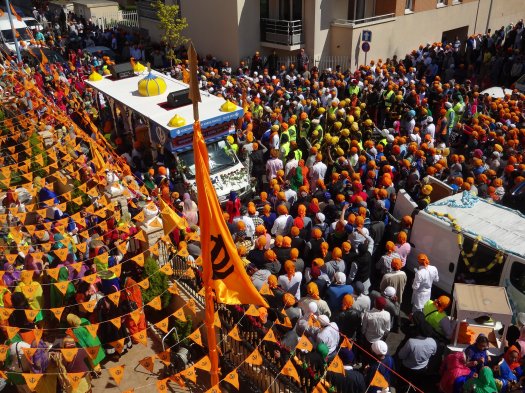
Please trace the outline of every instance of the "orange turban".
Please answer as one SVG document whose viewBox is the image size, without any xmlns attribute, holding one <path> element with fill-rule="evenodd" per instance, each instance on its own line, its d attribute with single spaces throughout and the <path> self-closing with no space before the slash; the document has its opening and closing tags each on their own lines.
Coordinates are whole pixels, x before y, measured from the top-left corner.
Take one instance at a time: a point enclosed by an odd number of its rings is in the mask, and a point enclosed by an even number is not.
<svg viewBox="0 0 525 393">
<path fill-rule="evenodd" d="M 295 259 L 298 258 L 299 254 L 299 250 L 296 248 L 291 248 L 290 253 L 290 257 L 291 259 Z"/>
<path fill-rule="evenodd" d="M 418 260 L 419 265 L 427 267 L 430 263 L 427 255 L 423 253 L 420 253 L 417 258 Z"/>
<path fill-rule="evenodd" d="M 345 294 L 342 300 L 342 311 L 348 310 L 348 309 L 352 308 L 352 307 L 354 303 L 354 299 L 352 295 L 348 294 Z"/>
<path fill-rule="evenodd" d="M 407 235 L 406 232 L 402 231 L 401 230 L 398 234 L 397 239 L 400 244 L 402 244 L 406 243 L 407 239 Z"/>
<path fill-rule="evenodd" d="M 268 250 L 264 253 L 264 257 L 268 260 L 271 261 L 275 261 L 276 259 L 276 255 L 274 251 L 272 250 Z"/>
<path fill-rule="evenodd" d="M 307 294 L 312 298 L 318 300 L 320 299 L 319 294 L 319 290 L 317 285 L 315 282 L 311 282 L 307 284 Z"/>
<path fill-rule="evenodd" d="M 347 253 L 351 250 L 351 244 L 348 242 L 343 242 L 342 245 L 343 250 Z"/>
<path fill-rule="evenodd" d="M 391 266 L 393 270 L 398 271 L 402 268 L 402 262 L 400 258 L 393 258 L 391 262 Z"/>
<path fill-rule="evenodd" d="M 391 241 L 387 241 L 386 245 L 385 247 L 388 252 L 391 252 L 395 250 L 395 244 Z"/>
<path fill-rule="evenodd" d="M 276 276 L 274 275 L 270 275 L 267 280 L 270 288 L 276 288 L 278 284 L 278 280 Z"/>
<path fill-rule="evenodd" d="M 342 257 L 342 252 L 341 248 L 337 247 L 335 247 L 332 251 L 332 258 L 336 259 L 336 258 L 338 259 Z"/>
</svg>

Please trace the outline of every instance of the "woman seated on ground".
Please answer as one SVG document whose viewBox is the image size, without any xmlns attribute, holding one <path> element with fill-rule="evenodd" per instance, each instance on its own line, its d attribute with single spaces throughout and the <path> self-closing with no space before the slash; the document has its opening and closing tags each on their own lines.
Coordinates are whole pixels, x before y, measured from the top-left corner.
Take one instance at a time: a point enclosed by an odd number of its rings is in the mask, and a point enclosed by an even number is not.
<svg viewBox="0 0 525 393">
<path fill-rule="evenodd" d="M 507 349 L 504 355 L 502 360 L 495 369 L 496 371 L 496 378 L 502 383 L 502 387 L 501 392 L 510 392 L 513 388 L 518 386 L 518 382 L 522 376 L 523 372 L 519 360 L 519 356 L 520 352 L 516 346 L 512 346 Z"/>
<path fill-rule="evenodd" d="M 446 356 L 442 363 L 440 372 L 441 376 L 439 386 L 441 393 L 461 393 L 464 384 L 472 373 L 466 364 L 466 358 L 464 352 L 455 352 Z"/>
<path fill-rule="evenodd" d="M 481 369 L 477 378 L 472 378 L 468 380 L 465 384 L 463 388 L 463 392 L 468 393 L 498 393 L 498 389 L 494 377 L 492 369 L 484 365 Z"/>
<path fill-rule="evenodd" d="M 489 341 L 487 337 L 483 334 L 479 334 L 476 339 L 475 343 L 469 346 L 465 349 L 465 353 L 467 361 L 467 366 L 472 370 L 470 371 L 478 372 L 483 366 L 487 366 L 491 360 L 487 353 L 487 350 L 489 346 Z"/>
</svg>

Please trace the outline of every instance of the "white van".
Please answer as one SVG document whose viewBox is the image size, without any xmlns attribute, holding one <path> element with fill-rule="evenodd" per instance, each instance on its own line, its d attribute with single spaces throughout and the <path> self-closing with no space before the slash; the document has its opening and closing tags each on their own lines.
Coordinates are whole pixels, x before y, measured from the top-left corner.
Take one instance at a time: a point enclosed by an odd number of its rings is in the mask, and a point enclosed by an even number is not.
<svg viewBox="0 0 525 393">
<path fill-rule="evenodd" d="M 0 44 L 3 50 L 10 52 L 15 52 L 16 49 L 15 46 L 13 34 L 10 22 L 6 13 L 0 20 Z M 13 16 L 13 24 L 17 34 L 19 45 L 21 41 L 27 42 L 28 46 L 32 38 L 30 33 L 28 27 L 25 22 L 19 21 Z M 21 50 L 23 48 L 20 46 Z"/>
<path fill-rule="evenodd" d="M 432 265 L 439 269 L 439 282 L 434 285 L 451 294 L 454 283 L 459 282 L 483 285 L 502 286 L 506 288 L 514 313 L 525 312 L 525 217 L 517 211 L 492 203 L 466 192 L 453 195 L 434 201 L 423 210 L 419 210 L 416 204 L 405 190 L 399 190 L 393 216 L 400 218 L 405 215 L 413 216 L 413 227 L 408 241 L 414 246 L 407 261 L 407 268 L 411 270 L 417 267 L 417 254 L 422 253 L 427 254 Z M 460 227 L 463 238 L 462 248 L 467 257 L 462 256 L 458 235 Z M 477 238 L 479 238 L 477 250 L 473 253 L 473 246 Z"/>
</svg>

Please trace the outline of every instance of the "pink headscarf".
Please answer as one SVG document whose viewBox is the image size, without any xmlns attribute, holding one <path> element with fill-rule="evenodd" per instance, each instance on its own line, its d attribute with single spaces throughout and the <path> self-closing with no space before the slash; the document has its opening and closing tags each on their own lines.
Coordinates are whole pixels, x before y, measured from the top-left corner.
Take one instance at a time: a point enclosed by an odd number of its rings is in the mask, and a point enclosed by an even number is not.
<svg viewBox="0 0 525 393">
<path fill-rule="evenodd" d="M 471 371 L 466 365 L 466 360 L 465 356 L 463 352 L 456 352 L 446 356 L 443 363 L 442 370 L 442 374 L 439 386 L 444 393 L 453 393 L 454 389 L 454 383 L 458 377 L 469 375 Z"/>
</svg>

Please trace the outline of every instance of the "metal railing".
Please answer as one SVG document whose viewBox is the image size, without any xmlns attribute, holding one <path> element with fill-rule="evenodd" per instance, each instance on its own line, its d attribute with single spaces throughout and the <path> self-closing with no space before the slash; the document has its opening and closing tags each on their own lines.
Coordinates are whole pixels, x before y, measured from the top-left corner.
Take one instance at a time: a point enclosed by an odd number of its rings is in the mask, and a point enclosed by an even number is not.
<svg viewBox="0 0 525 393">
<path fill-rule="evenodd" d="M 301 20 L 290 21 L 261 18 L 260 22 L 261 36 L 261 41 L 265 42 L 291 46 L 292 45 L 298 45 L 304 42 L 303 29 Z"/>
<path fill-rule="evenodd" d="M 330 68 L 334 70 L 337 66 L 341 66 L 341 70 L 344 71 L 348 69 L 351 65 L 351 60 L 350 56 L 318 56 L 313 59 L 310 55 L 310 61 L 309 68 L 316 66 L 320 71 Z M 287 68 L 289 68 L 291 64 L 297 65 L 297 56 L 291 55 L 293 56 L 279 56 L 277 64 L 278 68 L 284 65 Z M 248 68 L 252 67 L 251 66 L 252 58 L 248 56 L 241 59 Z M 266 64 L 267 58 L 266 56 L 263 56 L 263 64 Z"/>
<path fill-rule="evenodd" d="M 116 26 L 121 27 L 135 28 L 139 28 L 139 20 L 137 11 L 131 10 L 133 11 L 119 11 L 115 13 L 107 14 L 103 16 L 99 17 L 93 18 L 93 23 L 102 29 L 108 29 L 112 28 Z"/>
<path fill-rule="evenodd" d="M 332 23 L 332 24 L 348 26 L 354 26 L 373 22 L 380 21 L 386 19 L 394 18 L 395 17 L 395 13 L 387 13 L 389 14 L 379 15 L 376 16 L 360 19 L 349 20 L 345 19 L 334 19 Z"/>
</svg>

